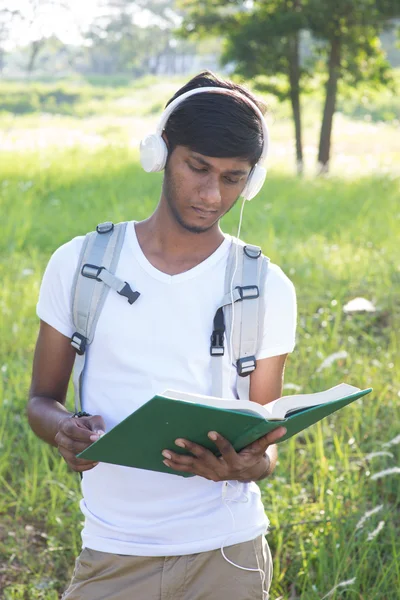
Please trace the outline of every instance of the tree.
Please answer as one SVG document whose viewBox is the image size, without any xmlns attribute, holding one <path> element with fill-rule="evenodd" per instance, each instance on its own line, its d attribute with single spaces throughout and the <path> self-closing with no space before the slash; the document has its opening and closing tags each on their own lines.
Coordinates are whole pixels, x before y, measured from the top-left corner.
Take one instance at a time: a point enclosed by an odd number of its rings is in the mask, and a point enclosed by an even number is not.
<svg viewBox="0 0 400 600">
<path fill-rule="evenodd" d="M 173 0 L 109 0 L 103 5 L 104 14 L 97 19 L 87 34 L 86 39 L 88 44 L 87 53 L 90 63 L 89 70 L 105 74 L 126 72 L 138 76 L 148 73 L 157 73 L 163 63 L 165 70 L 173 73 L 179 53 L 190 45 L 174 38 L 174 31 L 178 22 L 178 16 L 174 6 Z"/>
<path fill-rule="evenodd" d="M 26 11 L 21 16 L 22 20 L 25 21 L 33 35 L 29 45 L 29 56 L 26 68 L 27 75 L 30 76 L 34 70 L 38 56 L 46 44 L 47 39 L 52 35 L 51 31 L 46 30 L 46 22 L 49 14 L 56 15 L 58 19 L 62 19 L 65 14 L 70 11 L 70 5 L 62 0 L 29 0 Z"/>
<path fill-rule="evenodd" d="M 226 50 L 223 57 L 225 61 L 233 61 L 235 72 L 245 77 L 262 76 L 265 88 L 282 99 L 289 98 L 291 103 L 295 128 L 297 164 L 298 172 L 302 170 L 300 95 L 307 89 L 305 84 L 311 63 L 319 66 L 320 70 L 327 72 L 326 90 L 319 144 L 318 161 L 321 172 L 327 172 L 329 164 L 332 127 L 337 98 L 339 82 L 344 81 L 354 86 L 361 81 L 369 80 L 375 85 L 388 85 L 390 81 L 389 65 L 378 43 L 378 36 L 392 17 L 400 14 L 400 0 L 287 0 L 260 0 L 247 6 L 237 0 L 181 0 L 185 13 L 184 21 L 180 31 L 183 36 L 205 36 L 213 34 L 225 35 L 226 41 Z M 302 30 L 309 30 L 318 42 L 309 65 L 301 63 L 299 57 L 299 35 Z M 274 80 L 279 73 L 287 84 L 277 86 Z"/>
<path fill-rule="evenodd" d="M 325 89 L 325 97 L 320 134 L 318 156 L 319 171 L 324 174 L 329 168 L 332 127 L 336 106 L 339 82 L 343 81 L 353 86 L 367 79 L 373 86 L 387 85 L 391 83 L 390 67 L 380 46 L 378 36 L 388 25 L 390 18 L 400 13 L 399 0 L 327 0 L 323 3 L 318 0 L 309 0 L 307 20 L 309 28 L 315 37 L 323 42 L 321 53 L 325 58 L 327 65 L 327 79 Z"/>
</svg>

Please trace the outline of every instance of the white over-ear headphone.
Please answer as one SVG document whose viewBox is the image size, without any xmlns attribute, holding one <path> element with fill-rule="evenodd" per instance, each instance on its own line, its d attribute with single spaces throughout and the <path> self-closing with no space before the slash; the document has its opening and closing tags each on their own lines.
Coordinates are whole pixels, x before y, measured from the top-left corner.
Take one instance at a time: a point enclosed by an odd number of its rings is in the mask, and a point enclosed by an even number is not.
<svg viewBox="0 0 400 600">
<path fill-rule="evenodd" d="M 162 114 L 155 133 L 147 136 L 140 142 L 140 157 L 141 163 L 145 171 L 150 172 L 155 172 L 163 170 L 165 166 L 168 154 L 168 149 L 162 135 L 165 126 L 170 116 L 177 106 L 187 98 L 195 94 L 209 92 L 242 97 L 253 109 L 259 118 L 263 129 L 263 148 L 262 153 L 258 162 L 253 168 L 249 176 L 245 187 L 241 195 L 247 200 L 254 198 L 261 188 L 265 180 L 266 174 L 266 169 L 263 165 L 267 155 L 269 142 L 269 135 L 267 125 L 263 115 L 258 107 L 248 97 L 241 94 L 235 90 L 230 90 L 226 88 L 214 87 L 201 87 L 189 91 L 181 95 L 171 102 Z"/>
</svg>

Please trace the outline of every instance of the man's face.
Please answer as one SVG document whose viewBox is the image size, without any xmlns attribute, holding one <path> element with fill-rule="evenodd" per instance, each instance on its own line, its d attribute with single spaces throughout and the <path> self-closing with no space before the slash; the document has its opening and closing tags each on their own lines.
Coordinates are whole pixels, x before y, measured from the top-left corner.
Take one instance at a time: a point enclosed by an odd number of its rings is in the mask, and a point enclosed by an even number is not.
<svg viewBox="0 0 400 600">
<path fill-rule="evenodd" d="M 169 157 L 165 170 L 163 185 L 163 196 L 166 201 L 173 216 L 180 226 L 193 233 L 202 233 L 215 226 L 221 217 L 231 209 L 243 190 L 252 167 L 246 159 L 238 158 L 218 158 L 205 156 L 183 146 L 177 146 Z"/>
</svg>

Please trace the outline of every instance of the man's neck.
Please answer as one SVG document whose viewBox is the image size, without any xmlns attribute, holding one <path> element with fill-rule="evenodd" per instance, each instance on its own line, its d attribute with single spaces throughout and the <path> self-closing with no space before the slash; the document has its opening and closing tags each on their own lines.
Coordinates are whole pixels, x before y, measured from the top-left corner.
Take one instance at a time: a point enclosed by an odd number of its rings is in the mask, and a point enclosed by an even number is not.
<svg viewBox="0 0 400 600">
<path fill-rule="evenodd" d="M 183 227 L 166 211 L 159 205 L 154 213 L 147 219 L 136 224 L 135 228 L 139 244 L 145 256 L 153 266 L 162 271 L 171 275 L 180 273 L 189 270 L 209 257 L 221 244 L 225 238 L 218 224 L 214 227 L 202 233 L 194 233 L 187 230 Z"/>
</svg>

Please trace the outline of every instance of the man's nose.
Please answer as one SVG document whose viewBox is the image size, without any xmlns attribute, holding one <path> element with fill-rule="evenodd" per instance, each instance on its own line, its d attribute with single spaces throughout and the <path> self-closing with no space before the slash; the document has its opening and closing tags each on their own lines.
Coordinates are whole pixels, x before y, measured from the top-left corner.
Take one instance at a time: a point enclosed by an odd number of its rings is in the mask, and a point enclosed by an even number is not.
<svg viewBox="0 0 400 600">
<path fill-rule="evenodd" d="M 219 175 L 210 173 L 204 182 L 200 190 L 200 196 L 202 201 L 211 209 L 214 207 L 218 209 L 221 199 Z"/>
</svg>

